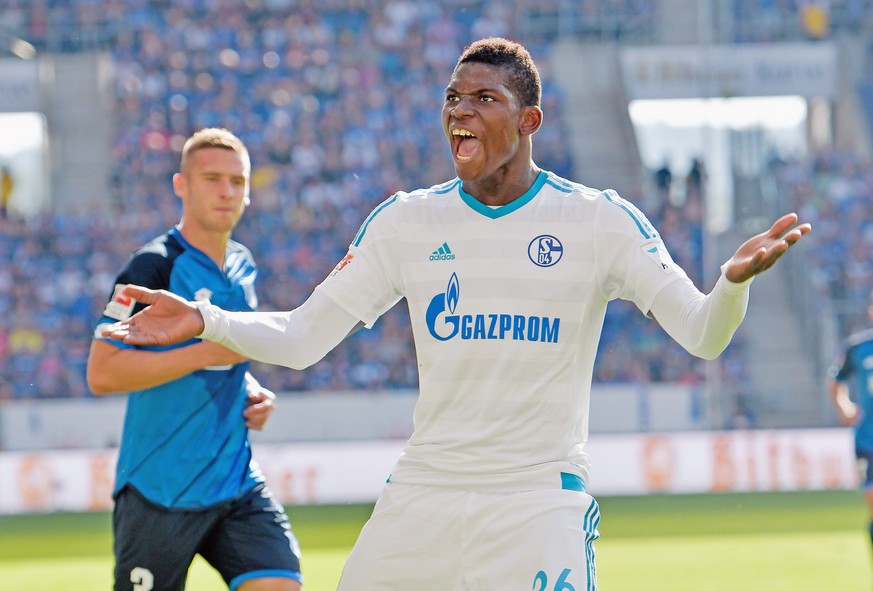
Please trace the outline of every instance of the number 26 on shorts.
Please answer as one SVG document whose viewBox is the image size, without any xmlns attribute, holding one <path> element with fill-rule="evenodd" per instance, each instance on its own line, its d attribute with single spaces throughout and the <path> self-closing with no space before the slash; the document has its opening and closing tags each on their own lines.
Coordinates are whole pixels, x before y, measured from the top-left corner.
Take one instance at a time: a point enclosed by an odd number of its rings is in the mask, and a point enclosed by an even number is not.
<svg viewBox="0 0 873 591">
<path fill-rule="evenodd" d="M 565 579 L 570 575 L 571 569 L 564 569 L 558 578 L 553 588 L 548 588 L 548 578 L 545 572 L 541 570 L 537 573 L 533 582 L 532 591 L 576 591 L 575 588 Z"/>
</svg>

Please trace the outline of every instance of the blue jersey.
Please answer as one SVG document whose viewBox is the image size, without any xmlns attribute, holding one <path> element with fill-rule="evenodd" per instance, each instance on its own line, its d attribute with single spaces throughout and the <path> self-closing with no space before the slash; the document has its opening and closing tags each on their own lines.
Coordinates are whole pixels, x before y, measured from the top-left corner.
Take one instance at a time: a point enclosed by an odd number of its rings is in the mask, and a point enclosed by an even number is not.
<svg viewBox="0 0 873 591">
<path fill-rule="evenodd" d="M 203 369 L 163 385 L 129 394 L 116 475 L 115 493 L 130 484 L 150 501 L 169 508 L 203 508 L 240 495 L 256 486 L 263 478 L 251 454 L 247 429 L 242 415 L 246 402 L 246 374 L 248 362 L 234 365 Z M 250 252 L 239 243 L 229 241 L 224 269 L 220 269 L 207 255 L 187 242 L 175 227 L 135 252 L 117 278 L 115 293 L 105 309 L 100 324 L 122 319 L 137 311 L 140 306 L 126 299 L 119 291 L 128 283 L 170 291 L 188 300 L 206 299 L 223 308 L 236 311 L 250 311 L 258 307 L 254 284 L 257 271 Z M 169 348 L 186 346 L 198 341 L 192 340 Z M 131 347 L 116 341 L 107 341 L 118 347 Z M 162 347 L 143 347 L 153 351 Z"/>
<path fill-rule="evenodd" d="M 830 377 L 835 380 L 847 382 L 853 398 L 861 409 L 861 418 L 855 426 L 855 444 L 857 449 L 873 453 L 873 330 L 867 330 L 851 336 L 844 343 L 842 354 L 830 369 Z"/>
</svg>

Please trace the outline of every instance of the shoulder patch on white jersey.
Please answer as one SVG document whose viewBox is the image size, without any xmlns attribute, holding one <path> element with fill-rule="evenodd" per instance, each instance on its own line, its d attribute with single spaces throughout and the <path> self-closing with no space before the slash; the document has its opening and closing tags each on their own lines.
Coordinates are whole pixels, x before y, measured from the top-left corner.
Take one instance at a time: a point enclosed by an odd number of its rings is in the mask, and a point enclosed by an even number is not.
<svg viewBox="0 0 873 591">
<path fill-rule="evenodd" d="M 334 268 L 329 275 L 332 277 L 334 276 L 347 266 L 352 263 L 355 258 L 353 252 L 349 251 Z"/>
<path fill-rule="evenodd" d="M 103 315 L 116 320 L 124 320 L 130 317 L 133 310 L 136 304 L 136 300 L 123 293 L 124 284 L 116 284 L 114 288 L 113 296 L 104 309 Z"/>
<path fill-rule="evenodd" d="M 667 276 L 675 271 L 675 263 L 661 241 L 659 240 L 645 242 L 641 247 L 646 256 L 660 267 Z"/>
</svg>

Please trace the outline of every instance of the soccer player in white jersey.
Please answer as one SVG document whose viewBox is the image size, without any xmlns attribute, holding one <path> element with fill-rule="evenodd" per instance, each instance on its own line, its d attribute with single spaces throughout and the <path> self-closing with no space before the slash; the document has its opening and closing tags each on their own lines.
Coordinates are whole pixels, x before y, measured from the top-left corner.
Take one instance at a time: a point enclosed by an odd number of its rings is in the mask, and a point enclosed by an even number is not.
<svg viewBox="0 0 873 591">
<path fill-rule="evenodd" d="M 655 229 L 637 208 L 612 191 L 593 190 L 540 169 L 532 158 L 532 137 L 543 123 L 538 72 L 525 47 L 495 37 L 475 42 L 462 53 L 446 89 L 442 120 L 458 177 L 441 185 L 391 196 L 364 221 L 347 254 L 304 304 L 290 313 L 229 313 L 207 303 L 192 304 L 165 292 L 128 287 L 127 294 L 151 307 L 110 330 L 110 337 L 134 344 L 165 344 L 198 335 L 265 362 L 303 369 L 319 360 L 360 324 L 369 326 L 402 298 L 409 307 L 419 367 L 420 391 L 412 434 L 346 564 L 339 587 L 341 591 L 508 591 L 589 591 L 596 588 L 594 549 L 600 513 L 596 502 L 586 491 L 589 475 L 586 451 L 589 393 L 596 350 L 608 301 L 619 298 L 634 302 L 691 353 L 709 359 L 721 354 L 744 316 L 752 277 L 770 266 L 811 228 L 792 213 L 779 218 L 768 231 L 748 239 L 722 267 L 722 274 L 710 294 L 703 295 L 671 259 Z"/>
</svg>

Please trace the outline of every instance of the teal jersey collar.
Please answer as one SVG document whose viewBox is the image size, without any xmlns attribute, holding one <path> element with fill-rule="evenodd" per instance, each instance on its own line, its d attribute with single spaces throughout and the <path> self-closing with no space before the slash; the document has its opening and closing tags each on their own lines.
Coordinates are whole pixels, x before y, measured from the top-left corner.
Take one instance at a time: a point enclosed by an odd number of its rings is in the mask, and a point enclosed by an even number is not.
<svg viewBox="0 0 873 591">
<path fill-rule="evenodd" d="M 462 183 L 458 188 L 459 192 L 462 199 L 470 208 L 484 216 L 494 219 L 502 217 L 511 213 L 522 207 L 533 199 L 537 194 L 545 183 L 548 176 L 545 171 L 540 171 L 536 180 L 529 190 L 518 198 L 507 204 L 499 207 L 493 208 L 486 205 L 464 191 Z"/>
</svg>

